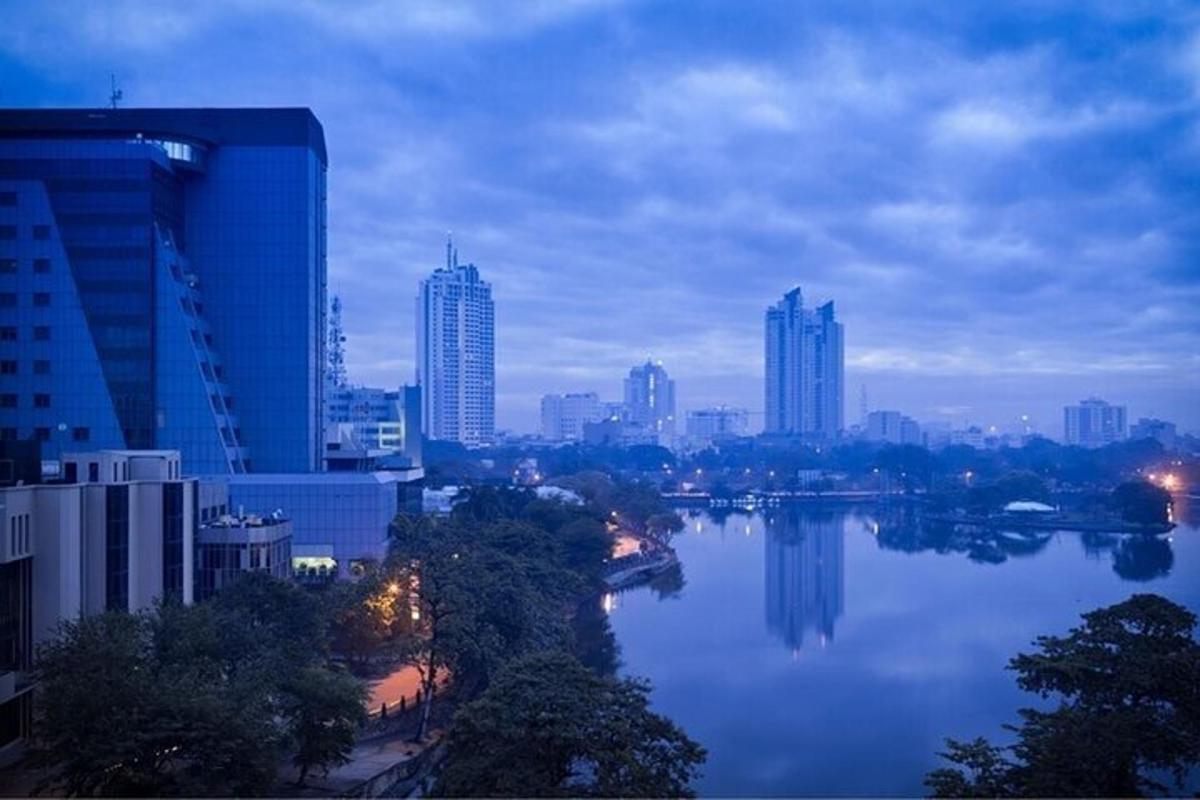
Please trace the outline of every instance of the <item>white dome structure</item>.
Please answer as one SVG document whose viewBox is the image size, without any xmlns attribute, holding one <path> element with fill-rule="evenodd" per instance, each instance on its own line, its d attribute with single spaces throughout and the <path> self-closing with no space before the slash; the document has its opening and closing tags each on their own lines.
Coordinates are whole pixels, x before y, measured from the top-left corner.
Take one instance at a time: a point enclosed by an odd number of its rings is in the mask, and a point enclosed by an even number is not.
<svg viewBox="0 0 1200 800">
<path fill-rule="evenodd" d="M 1025 513 L 1052 513 L 1056 511 L 1054 507 L 1040 502 L 1028 500 L 1018 500 L 1008 503 L 1004 508 L 1004 512 Z"/>
</svg>

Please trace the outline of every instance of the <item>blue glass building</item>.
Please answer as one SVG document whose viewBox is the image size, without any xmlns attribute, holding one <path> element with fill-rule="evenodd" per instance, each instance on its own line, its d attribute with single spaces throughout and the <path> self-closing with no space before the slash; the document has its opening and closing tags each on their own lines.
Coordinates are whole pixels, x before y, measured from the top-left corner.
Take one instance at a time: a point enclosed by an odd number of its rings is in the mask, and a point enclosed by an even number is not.
<svg viewBox="0 0 1200 800">
<path fill-rule="evenodd" d="M 189 470 L 202 474 L 312 471 L 320 468 L 323 445 L 323 389 L 326 271 L 326 154 L 322 127 L 309 109 L 106 109 L 102 110 L 0 110 L 0 439 L 40 439 L 45 457 L 87 449 L 179 449 Z"/>
</svg>

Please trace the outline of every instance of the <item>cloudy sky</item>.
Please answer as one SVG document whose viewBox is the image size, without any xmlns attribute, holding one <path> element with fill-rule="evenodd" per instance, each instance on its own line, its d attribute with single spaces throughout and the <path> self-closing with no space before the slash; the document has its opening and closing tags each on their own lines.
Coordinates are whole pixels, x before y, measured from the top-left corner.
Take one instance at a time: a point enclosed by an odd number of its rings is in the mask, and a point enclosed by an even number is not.
<svg viewBox="0 0 1200 800">
<path fill-rule="evenodd" d="M 803 3 L 437 0 L 348 5 L 298 0 L 184 3 L 0 2 L 0 106 L 102 106 L 115 72 L 130 106 L 306 105 L 324 122 L 330 155 L 330 284 L 344 298 L 351 378 L 374 385 L 412 381 L 416 281 L 440 263 L 446 230 L 494 286 L 497 309 L 498 422 L 503 427 L 532 431 L 544 391 L 594 390 L 616 399 L 623 371 L 648 355 L 666 362 L 684 409 L 728 402 L 762 412 L 762 310 L 795 284 L 812 300 L 832 298 L 846 327 L 847 420 L 857 420 L 861 385 L 872 408 L 898 408 L 920 419 L 1004 425 L 1023 412 L 1049 433 L 1060 434 L 1061 404 L 1094 394 L 1128 405 L 1131 417 L 1160 416 L 1200 429 L 1200 12 L 1184 2 L 919 2 Z"/>
</svg>

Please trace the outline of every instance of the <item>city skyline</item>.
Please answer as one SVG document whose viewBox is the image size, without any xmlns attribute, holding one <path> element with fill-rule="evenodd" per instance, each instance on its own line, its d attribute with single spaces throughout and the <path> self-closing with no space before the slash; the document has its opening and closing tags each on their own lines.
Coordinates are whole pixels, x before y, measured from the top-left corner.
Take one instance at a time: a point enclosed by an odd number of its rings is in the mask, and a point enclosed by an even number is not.
<svg viewBox="0 0 1200 800">
<path fill-rule="evenodd" d="M 449 228 L 487 269 L 506 314 L 497 337 L 497 427 L 533 431 L 544 392 L 588 390 L 615 396 L 621 371 L 649 351 L 673 366 L 681 410 L 725 403 L 761 409 L 760 307 L 797 282 L 814 298 L 835 298 L 846 329 L 846 386 L 868 385 L 873 407 L 900 409 L 915 418 L 986 423 L 1030 414 L 1040 431 L 1057 431 L 1063 405 L 1093 394 L 1192 430 L 1200 427 L 1197 339 L 1194 221 L 1181 211 L 1194 204 L 1197 19 L 1182 3 L 1136 8 L 1067 4 L 938 15 L 843 8 L 793 15 L 784 6 L 738 9 L 698 3 L 687 21 L 632 1 L 534 6 L 494 20 L 482 4 L 417 4 L 411 14 L 344 16 L 319 5 L 281 6 L 268 15 L 241 3 L 167 12 L 132 3 L 37 6 L 6 14 L 11 34 L 0 47 L 4 106 L 105 106 L 114 72 L 127 105 L 310 106 L 325 123 L 330 146 L 330 289 L 347 303 L 348 367 L 357 382 L 400 386 L 413 374 L 411 293 Z M 270 29 L 295 34 L 296 50 L 269 53 L 249 45 Z M 327 55 L 331 69 L 313 72 L 305 65 Z"/>
</svg>

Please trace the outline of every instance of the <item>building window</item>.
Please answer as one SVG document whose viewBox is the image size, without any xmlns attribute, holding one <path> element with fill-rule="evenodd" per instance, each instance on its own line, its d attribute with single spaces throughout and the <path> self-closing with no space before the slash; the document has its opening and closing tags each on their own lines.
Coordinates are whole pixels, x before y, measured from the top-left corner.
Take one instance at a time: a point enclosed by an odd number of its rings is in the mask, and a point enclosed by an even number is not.
<svg viewBox="0 0 1200 800">
<path fill-rule="evenodd" d="M 105 565 L 106 607 L 110 610 L 129 611 L 129 498 L 127 485 L 113 485 L 106 488 L 106 532 Z"/>
<path fill-rule="evenodd" d="M 16 192 L 10 191 L 0 192 L 0 207 L 15 207 L 17 204 L 17 196 Z"/>
<path fill-rule="evenodd" d="M 18 341 L 18 329 L 14 326 L 0 326 L 0 341 Z"/>
<path fill-rule="evenodd" d="M 36 375 L 46 375 L 50 373 L 50 360 L 35 360 L 33 363 L 33 373 Z"/>
<path fill-rule="evenodd" d="M 0 441 L 15 441 L 17 438 L 17 429 L 14 427 L 2 427 L 0 430 Z"/>
<path fill-rule="evenodd" d="M 0 360 L 0 375 L 12 375 L 17 374 L 18 369 L 16 360 L 6 359 L 4 360 Z"/>
<path fill-rule="evenodd" d="M 34 407 L 41 409 L 49 408 L 51 405 L 51 395 L 44 393 L 38 393 L 34 395 Z"/>
<path fill-rule="evenodd" d="M 13 258 L 0 258 L 0 274 L 13 274 L 18 271 L 17 260 Z"/>
<path fill-rule="evenodd" d="M 18 399 L 16 393 L 2 393 L 0 396 L 0 408 L 16 408 L 18 404 Z"/>
<path fill-rule="evenodd" d="M 78 442 L 86 442 L 90 440 L 90 429 L 86 427 L 75 427 L 73 430 L 73 441 Z"/>
<path fill-rule="evenodd" d="M 0 225 L 0 240 L 15 240 L 17 237 L 17 228 L 13 225 Z"/>
<path fill-rule="evenodd" d="M 47 427 L 38 427 L 34 429 L 34 439 L 40 442 L 48 442 L 50 439 L 50 429 Z"/>
<path fill-rule="evenodd" d="M 96 462 L 92 462 L 88 464 L 88 469 L 89 477 L 88 475 L 89 482 L 95 483 L 99 482 L 99 464 Z"/>
<path fill-rule="evenodd" d="M 33 331 L 33 337 L 35 341 L 48 341 L 50 338 L 50 326 L 34 326 Z"/>
<path fill-rule="evenodd" d="M 34 307 L 48 307 L 50 304 L 50 294 L 45 292 L 37 292 L 33 294 L 33 303 Z"/>
<path fill-rule="evenodd" d="M 0 307 L 15 307 L 17 304 L 17 297 L 15 293 L 11 292 L 0 292 Z"/>
<path fill-rule="evenodd" d="M 50 237 L 50 226 L 46 225 L 33 225 L 33 238 L 36 240 L 48 240 Z"/>
<path fill-rule="evenodd" d="M 162 521 L 163 539 L 163 594 L 174 594 L 182 598 L 184 586 L 184 490 L 183 483 L 170 483 L 163 486 L 163 517 Z"/>
<path fill-rule="evenodd" d="M 33 271 L 36 273 L 43 274 L 51 272 L 51 263 L 49 258 L 36 258 L 33 263 Z"/>
</svg>

